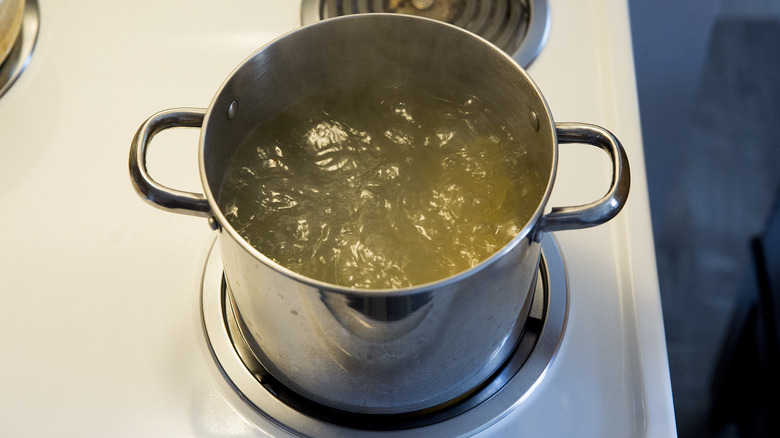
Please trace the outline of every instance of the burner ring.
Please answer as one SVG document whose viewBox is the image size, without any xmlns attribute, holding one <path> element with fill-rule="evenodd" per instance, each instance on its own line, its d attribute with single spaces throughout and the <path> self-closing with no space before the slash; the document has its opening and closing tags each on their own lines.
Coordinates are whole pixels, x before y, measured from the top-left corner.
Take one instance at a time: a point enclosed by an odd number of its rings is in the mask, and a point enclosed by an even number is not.
<svg viewBox="0 0 780 438">
<path fill-rule="evenodd" d="M 290 399 L 275 393 L 274 381 L 253 358 L 250 349 L 243 344 L 223 281 L 221 256 L 218 245 L 212 245 L 204 272 L 201 294 L 201 315 L 206 343 L 214 364 L 221 376 L 225 394 L 232 404 L 249 422 L 266 431 L 272 428 L 302 436 L 335 437 L 359 437 L 374 436 L 379 430 L 385 438 L 402 437 L 457 436 L 474 433 L 495 423 L 521 403 L 538 384 L 555 357 L 562 338 L 568 313 L 568 287 L 563 259 L 553 238 L 546 235 L 542 242 L 542 259 L 540 282 L 529 317 L 537 326 L 530 329 L 537 334 L 531 342 L 521 339 L 517 349 L 508 362 L 474 399 L 466 399 L 454 414 L 445 410 L 428 415 L 390 418 L 359 418 L 359 414 L 353 414 L 327 421 L 328 413 L 312 415 L 290 406 Z"/>
<path fill-rule="evenodd" d="M 541 51 L 548 36 L 550 21 L 547 0 L 495 0 L 491 1 L 473 0 L 433 0 L 423 1 L 401 0 L 303 0 L 301 10 L 301 22 L 306 25 L 325 19 L 345 15 L 384 12 L 423 16 L 446 22 L 468 30 L 486 39 L 510 55 L 522 66 L 527 68 Z"/>
</svg>

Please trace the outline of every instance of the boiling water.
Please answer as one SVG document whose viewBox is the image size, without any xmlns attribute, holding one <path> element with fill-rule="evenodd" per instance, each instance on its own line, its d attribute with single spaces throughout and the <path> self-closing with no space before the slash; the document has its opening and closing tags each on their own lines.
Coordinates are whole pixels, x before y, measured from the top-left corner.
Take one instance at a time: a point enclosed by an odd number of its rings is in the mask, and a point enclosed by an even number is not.
<svg viewBox="0 0 780 438">
<path fill-rule="evenodd" d="M 439 280 L 474 266 L 507 244 L 529 220 L 542 197 L 542 180 L 533 167 L 522 143 L 474 96 L 452 101 L 433 97 L 420 90 L 390 87 L 334 92 L 308 97 L 258 126 L 238 148 L 227 169 L 218 205 L 237 232 L 259 251 L 290 270 L 328 283 L 357 288 L 400 288 Z"/>
</svg>

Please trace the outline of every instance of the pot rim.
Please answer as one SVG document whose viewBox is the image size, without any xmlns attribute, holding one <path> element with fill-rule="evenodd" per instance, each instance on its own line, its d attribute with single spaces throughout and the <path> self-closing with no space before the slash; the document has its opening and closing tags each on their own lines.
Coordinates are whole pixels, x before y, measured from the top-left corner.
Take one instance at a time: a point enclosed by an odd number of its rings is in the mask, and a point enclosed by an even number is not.
<svg viewBox="0 0 780 438">
<path fill-rule="evenodd" d="M 425 17 L 391 13 L 363 13 L 330 18 L 292 30 L 265 44 L 247 57 L 230 73 L 217 90 L 206 112 L 200 134 L 198 148 L 199 172 L 205 196 L 211 209 L 212 217 L 219 226 L 220 238 L 225 230 L 231 238 L 238 242 L 243 249 L 268 267 L 292 279 L 313 287 L 347 295 L 378 297 L 386 297 L 412 295 L 446 287 L 480 271 L 510 252 L 523 240 L 527 238 L 533 241 L 540 241 L 543 231 L 537 228 L 551 194 L 556 176 L 558 159 L 558 142 L 554 119 L 546 100 L 540 89 L 527 72 L 508 54 L 484 38 L 467 30 L 448 23 Z M 552 142 L 552 158 L 550 162 L 551 167 L 545 190 L 534 212 L 517 235 L 501 248 L 473 267 L 436 281 L 400 288 L 361 288 L 338 285 L 308 277 L 292 270 L 276 262 L 258 250 L 241 237 L 224 215 L 208 182 L 205 163 L 205 136 L 217 101 L 237 71 L 270 47 L 291 35 L 296 34 L 317 26 L 331 26 L 333 22 L 366 19 L 395 20 L 422 20 L 475 38 L 507 62 L 512 64 L 533 89 L 541 101 L 549 123 L 539 127 L 549 131 Z"/>
</svg>

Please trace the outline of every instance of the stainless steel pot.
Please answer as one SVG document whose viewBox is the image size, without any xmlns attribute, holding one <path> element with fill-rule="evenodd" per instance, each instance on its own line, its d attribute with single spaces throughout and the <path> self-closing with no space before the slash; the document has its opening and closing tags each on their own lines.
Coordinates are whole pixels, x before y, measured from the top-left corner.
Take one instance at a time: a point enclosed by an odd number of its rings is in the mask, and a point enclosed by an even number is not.
<svg viewBox="0 0 780 438">
<path fill-rule="evenodd" d="M 0 0 L 0 66 L 8 55 L 17 39 L 22 25 L 25 4 L 25 0 Z"/>
<path fill-rule="evenodd" d="M 330 407 L 357 413 L 392 414 L 429 409 L 455 402 L 479 386 L 497 370 L 515 347 L 527 315 L 540 255 L 540 239 L 543 232 L 596 226 L 614 217 L 625 203 L 629 188 L 629 166 L 622 147 L 613 135 L 601 127 L 582 124 L 555 124 L 542 95 L 526 72 L 504 53 L 486 41 L 457 27 L 424 18 L 390 14 L 369 14 L 330 19 L 294 31 L 261 48 L 241 64 L 222 85 L 208 109 L 171 109 L 155 114 L 140 127 L 132 143 L 129 168 L 139 196 L 165 210 L 206 217 L 218 233 L 226 279 L 243 336 L 259 361 L 281 382 L 305 397 Z M 445 97 L 469 91 L 514 128 L 526 145 L 547 185 L 533 216 L 509 244 L 476 267 L 434 283 L 397 290 L 358 290 L 332 285 L 301 276 L 273 262 L 242 239 L 227 220 L 217 203 L 226 165 L 236 147 L 256 125 L 302 97 L 332 88 L 411 83 Z M 555 177 L 559 141 L 592 144 L 606 151 L 613 163 L 611 188 L 603 198 L 584 206 L 556 208 L 544 215 Z M 205 195 L 179 191 L 159 185 L 148 175 L 145 160 L 148 144 L 158 131 L 179 126 L 201 127 L 198 162 Z"/>
</svg>

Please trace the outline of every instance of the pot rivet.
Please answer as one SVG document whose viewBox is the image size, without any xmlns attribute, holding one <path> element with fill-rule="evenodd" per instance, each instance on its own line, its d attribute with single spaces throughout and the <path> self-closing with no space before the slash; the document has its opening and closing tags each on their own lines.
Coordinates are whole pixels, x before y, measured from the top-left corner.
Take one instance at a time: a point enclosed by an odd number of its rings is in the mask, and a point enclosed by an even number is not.
<svg viewBox="0 0 780 438">
<path fill-rule="evenodd" d="M 229 105 L 227 111 L 227 116 L 228 120 L 232 120 L 236 116 L 238 111 L 239 105 L 237 100 L 233 100 Z"/>
<path fill-rule="evenodd" d="M 211 229 L 215 231 L 219 229 L 219 224 L 214 217 L 209 217 L 208 219 L 208 223 Z"/>
<path fill-rule="evenodd" d="M 537 114 L 533 111 L 530 111 L 530 124 L 532 128 L 536 131 L 538 131 L 540 126 Z"/>
</svg>

